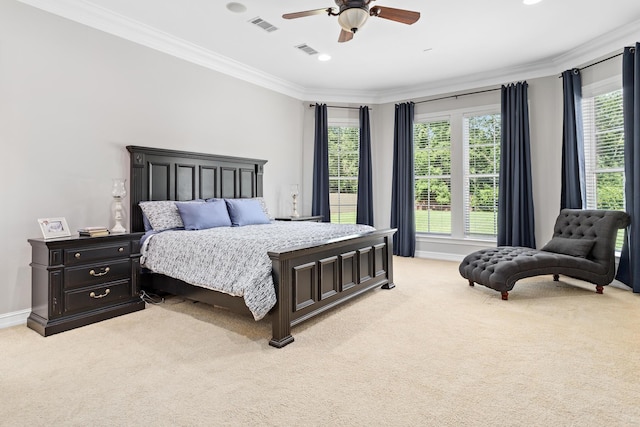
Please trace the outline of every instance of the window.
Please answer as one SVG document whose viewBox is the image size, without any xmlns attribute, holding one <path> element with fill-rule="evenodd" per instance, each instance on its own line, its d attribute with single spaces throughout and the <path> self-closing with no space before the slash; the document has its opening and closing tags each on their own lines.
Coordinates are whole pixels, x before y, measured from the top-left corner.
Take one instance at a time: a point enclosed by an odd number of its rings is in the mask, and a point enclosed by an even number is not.
<svg viewBox="0 0 640 427">
<path fill-rule="evenodd" d="M 359 127 L 345 126 L 329 126 L 328 130 L 329 144 L 328 150 L 329 162 L 329 178 L 331 223 L 356 223 L 359 152 Z"/>
<path fill-rule="evenodd" d="M 464 131 L 463 135 L 465 160 L 464 185 L 464 237 L 475 236 L 497 236 L 497 218 L 500 151 L 500 137 L 501 127 L 500 114 L 486 114 L 482 115 L 465 116 L 464 121 Z"/>
<path fill-rule="evenodd" d="M 414 151 L 415 215 L 416 231 L 421 232 L 441 234 L 451 234 L 451 128 L 449 120 L 420 122 L 414 124 Z"/>
<path fill-rule="evenodd" d="M 593 96 L 583 97 L 583 118 L 585 150 L 585 162 L 587 209 L 603 209 L 624 210 L 624 129 L 623 122 L 622 89 L 601 91 Z M 616 243 L 616 249 L 621 251 L 624 233 L 620 229 Z"/>
<path fill-rule="evenodd" d="M 414 164 L 416 233 L 430 233 L 429 237 L 448 236 L 454 239 L 471 239 L 494 240 L 497 235 L 497 207 L 499 176 L 501 117 L 498 104 L 470 109 L 448 111 L 430 115 L 418 115 L 414 123 Z"/>
</svg>

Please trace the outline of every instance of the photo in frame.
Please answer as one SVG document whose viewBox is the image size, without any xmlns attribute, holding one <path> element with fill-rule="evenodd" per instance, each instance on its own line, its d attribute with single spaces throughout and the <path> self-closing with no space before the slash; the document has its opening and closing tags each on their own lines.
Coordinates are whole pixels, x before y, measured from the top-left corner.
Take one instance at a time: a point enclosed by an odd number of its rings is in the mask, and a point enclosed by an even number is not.
<svg viewBox="0 0 640 427">
<path fill-rule="evenodd" d="M 65 217 L 59 217 L 55 218 L 45 218 L 37 219 L 44 237 L 44 239 L 50 239 L 63 237 L 67 237 L 71 235 L 70 230 L 66 221 Z"/>
</svg>

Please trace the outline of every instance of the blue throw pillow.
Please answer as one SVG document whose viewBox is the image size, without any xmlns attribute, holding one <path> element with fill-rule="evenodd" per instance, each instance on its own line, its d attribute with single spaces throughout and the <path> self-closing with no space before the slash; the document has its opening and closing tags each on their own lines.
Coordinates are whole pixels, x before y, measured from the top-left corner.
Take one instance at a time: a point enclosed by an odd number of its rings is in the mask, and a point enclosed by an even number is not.
<svg viewBox="0 0 640 427">
<path fill-rule="evenodd" d="M 270 221 L 275 219 L 274 218 L 272 214 L 270 213 L 265 200 L 263 197 L 254 197 L 251 199 L 255 200 L 259 202 L 261 206 L 263 211 Z M 205 201 L 209 202 L 217 200 L 223 200 L 225 199 L 215 198 L 210 198 Z M 241 200 L 245 200 L 247 199 L 243 199 Z"/>
<path fill-rule="evenodd" d="M 146 215 L 143 212 L 142 214 L 143 224 L 145 232 L 153 230 L 153 227 L 152 227 L 150 222 Z"/>
<path fill-rule="evenodd" d="M 232 225 L 224 200 L 209 202 L 175 202 L 183 222 L 186 230 L 196 230 L 207 229 L 217 227 L 227 227 Z"/>
<path fill-rule="evenodd" d="M 259 224 L 267 224 L 271 222 L 264 211 L 262 205 L 258 200 L 250 198 L 244 199 L 224 199 L 226 203 L 229 215 L 233 226 L 239 226 Z"/>
</svg>

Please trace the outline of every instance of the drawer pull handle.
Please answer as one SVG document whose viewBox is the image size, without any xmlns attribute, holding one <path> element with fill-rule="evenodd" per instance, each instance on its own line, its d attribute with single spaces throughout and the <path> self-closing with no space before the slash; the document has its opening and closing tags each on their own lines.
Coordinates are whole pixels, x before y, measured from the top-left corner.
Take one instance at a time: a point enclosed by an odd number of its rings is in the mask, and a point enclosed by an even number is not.
<svg viewBox="0 0 640 427">
<path fill-rule="evenodd" d="M 91 298 L 98 299 L 102 298 L 106 296 L 110 293 L 110 289 L 107 288 L 105 291 L 105 293 L 98 295 L 95 294 L 95 292 L 91 292 L 89 295 Z"/>
<path fill-rule="evenodd" d="M 96 271 L 92 269 L 89 273 L 91 276 L 98 277 L 106 275 L 110 270 L 110 268 L 109 267 L 105 267 L 103 272 L 97 273 L 96 272 Z"/>
<path fill-rule="evenodd" d="M 122 247 L 121 246 L 118 250 L 118 252 L 124 252 L 124 248 Z"/>
<path fill-rule="evenodd" d="M 75 258 L 78 259 L 82 256 L 81 255 L 80 253 L 75 253 Z"/>
</svg>

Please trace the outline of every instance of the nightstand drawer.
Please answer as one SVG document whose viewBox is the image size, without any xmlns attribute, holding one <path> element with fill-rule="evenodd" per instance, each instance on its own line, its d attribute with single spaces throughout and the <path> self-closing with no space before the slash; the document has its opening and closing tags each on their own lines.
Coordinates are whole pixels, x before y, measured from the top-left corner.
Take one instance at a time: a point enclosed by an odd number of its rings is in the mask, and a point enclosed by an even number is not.
<svg viewBox="0 0 640 427">
<path fill-rule="evenodd" d="M 103 259 L 127 257 L 130 255 L 130 242 L 125 242 L 115 243 L 72 249 L 65 249 L 64 254 L 64 261 L 65 265 L 69 265 L 94 261 Z"/>
<path fill-rule="evenodd" d="M 131 260 L 127 258 L 128 259 L 114 260 L 108 262 L 98 263 L 67 268 L 64 271 L 64 289 L 76 288 L 104 283 L 129 278 L 131 274 Z"/>
<path fill-rule="evenodd" d="M 131 299 L 131 283 L 129 279 L 121 281 L 108 283 L 104 285 L 85 288 L 64 292 L 64 300 L 65 314 L 75 312 L 84 311 L 90 309 L 94 309 L 111 305 L 116 303 L 120 300 Z"/>
</svg>

